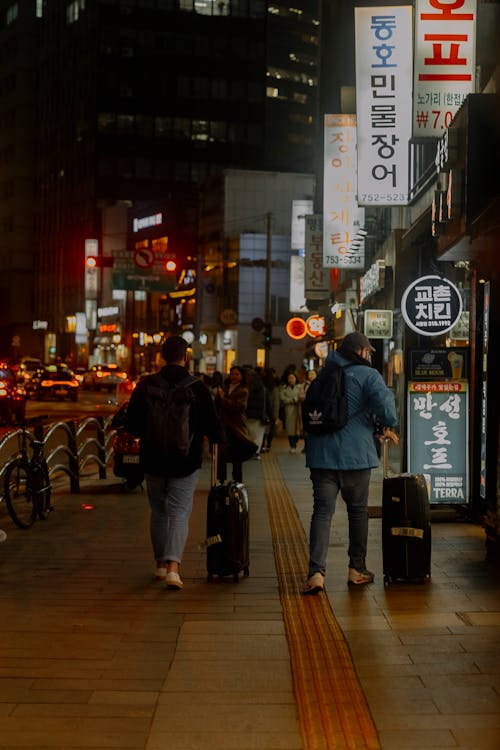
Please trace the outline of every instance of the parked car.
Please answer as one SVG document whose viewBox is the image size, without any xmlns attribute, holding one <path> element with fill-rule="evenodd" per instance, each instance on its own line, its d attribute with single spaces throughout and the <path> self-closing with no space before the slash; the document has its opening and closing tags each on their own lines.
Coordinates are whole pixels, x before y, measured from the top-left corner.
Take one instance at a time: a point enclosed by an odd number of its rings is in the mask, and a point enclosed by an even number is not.
<svg viewBox="0 0 500 750">
<path fill-rule="evenodd" d="M 27 384 L 27 390 L 30 397 L 36 400 L 42 400 L 46 398 L 56 398 L 60 400 L 67 398 L 73 401 L 77 401 L 78 397 L 78 393 L 80 385 L 74 374 L 67 366 L 55 365 L 46 365 L 45 367 L 36 370 Z"/>
<path fill-rule="evenodd" d="M 41 359 L 33 357 L 23 357 L 19 364 L 19 371 L 18 369 L 19 377 L 22 378 L 26 383 L 30 380 L 34 372 L 42 368 L 43 367 L 43 363 Z"/>
<path fill-rule="evenodd" d="M 17 378 L 13 370 L 6 364 L 0 363 L 0 422 L 4 424 L 20 423 L 24 421 L 27 395 L 23 382 Z"/>
<path fill-rule="evenodd" d="M 83 374 L 82 388 L 87 389 L 100 390 L 104 389 L 110 392 L 114 391 L 117 385 L 128 378 L 127 373 L 121 369 L 117 364 L 99 364 L 93 366 Z"/>
</svg>

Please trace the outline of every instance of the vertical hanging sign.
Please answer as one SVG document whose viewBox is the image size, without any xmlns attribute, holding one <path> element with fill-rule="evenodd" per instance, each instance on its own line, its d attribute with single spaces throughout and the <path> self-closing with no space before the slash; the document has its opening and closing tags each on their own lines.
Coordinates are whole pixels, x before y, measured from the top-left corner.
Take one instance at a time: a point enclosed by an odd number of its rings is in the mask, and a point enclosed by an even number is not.
<svg viewBox="0 0 500 750">
<path fill-rule="evenodd" d="M 311 215 L 305 217 L 305 294 L 306 299 L 319 301 L 328 300 L 330 295 L 329 272 L 323 268 L 323 218 L 321 214 Z"/>
<path fill-rule="evenodd" d="M 418 138 L 441 137 L 444 130 L 448 128 L 455 114 L 468 94 L 474 92 L 475 72 L 475 48 L 477 0 L 416 0 L 415 35 L 413 137 Z"/>
<path fill-rule="evenodd" d="M 412 130 L 412 61 L 410 52 L 412 48 L 412 6 L 389 6 L 370 8 L 355 7 L 356 50 L 356 97 L 357 119 L 358 203 L 365 206 L 388 205 L 406 205 L 408 201 L 409 162 L 408 157 L 408 145 Z"/>
<path fill-rule="evenodd" d="M 324 124 L 324 153 L 323 262 L 324 268 L 364 269 L 364 240 L 358 232 L 364 226 L 364 208 L 358 207 L 357 196 L 356 122 L 356 115 L 325 115 Z"/>
</svg>

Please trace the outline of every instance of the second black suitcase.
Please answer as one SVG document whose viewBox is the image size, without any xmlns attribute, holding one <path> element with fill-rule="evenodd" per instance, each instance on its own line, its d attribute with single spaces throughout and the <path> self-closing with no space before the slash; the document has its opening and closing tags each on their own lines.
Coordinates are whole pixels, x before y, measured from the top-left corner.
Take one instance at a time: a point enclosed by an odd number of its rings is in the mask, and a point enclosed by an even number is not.
<svg viewBox="0 0 500 750">
<path fill-rule="evenodd" d="M 247 577 L 249 573 L 249 519 L 248 496 L 246 488 L 242 483 L 232 481 L 225 483 L 218 483 L 216 479 L 217 451 L 215 447 L 212 468 L 212 485 L 209 493 L 207 505 L 207 577 L 210 582 L 215 574 L 220 577 L 232 575 L 234 582 L 238 582 L 240 571 Z"/>
<path fill-rule="evenodd" d="M 398 581 L 413 582 L 422 582 L 429 579 L 431 574 L 431 532 L 430 507 L 426 480 L 422 474 L 403 474 L 387 477 L 387 462 L 385 454 L 382 506 L 382 539 L 384 580 L 389 583 Z"/>
</svg>

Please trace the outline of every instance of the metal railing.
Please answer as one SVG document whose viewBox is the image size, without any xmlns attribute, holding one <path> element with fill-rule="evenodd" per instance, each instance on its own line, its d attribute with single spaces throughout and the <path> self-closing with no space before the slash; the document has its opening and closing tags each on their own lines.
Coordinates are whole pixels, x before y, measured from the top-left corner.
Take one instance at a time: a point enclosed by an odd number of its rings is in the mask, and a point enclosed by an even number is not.
<svg viewBox="0 0 500 750">
<path fill-rule="evenodd" d="M 91 464 L 97 464 L 100 479 L 106 479 L 107 466 L 112 454 L 112 446 L 115 430 L 111 428 L 112 414 L 108 417 L 97 416 L 53 422 L 44 427 L 44 452 L 49 470 L 49 475 L 52 480 L 64 476 L 69 478 L 71 492 L 80 493 L 80 480 L 86 468 Z M 19 451 L 19 437 L 22 429 L 18 428 L 5 434 L 0 441 L 0 496 L 3 496 L 4 477 L 7 467 L 16 457 Z"/>
</svg>

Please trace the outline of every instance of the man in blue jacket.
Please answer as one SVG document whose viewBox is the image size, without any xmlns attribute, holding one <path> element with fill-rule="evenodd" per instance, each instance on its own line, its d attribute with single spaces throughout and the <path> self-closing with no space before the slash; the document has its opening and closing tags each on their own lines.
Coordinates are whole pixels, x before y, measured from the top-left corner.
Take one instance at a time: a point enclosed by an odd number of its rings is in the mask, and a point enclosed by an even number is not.
<svg viewBox="0 0 500 750">
<path fill-rule="evenodd" d="M 346 336 L 338 350 L 330 353 L 326 360 L 344 368 L 349 419 L 346 425 L 338 431 L 325 434 L 308 434 L 306 444 L 306 465 L 309 469 L 313 488 L 313 510 L 310 527 L 309 551 L 310 555 L 308 577 L 304 594 L 316 594 L 323 590 L 331 525 L 339 491 L 346 504 L 349 523 L 349 562 L 348 585 L 363 585 L 374 581 L 374 574 L 366 569 L 366 559 L 368 528 L 368 495 L 371 470 L 379 465 L 374 434 L 375 420 L 388 428 L 397 424 L 397 417 L 394 397 L 378 371 L 371 366 L 371 353 L 374 349 L 366 336 L 357 331 Z M 387 429 L 385 434 L 397 443 L 397 436 Z"/>
</svg>

